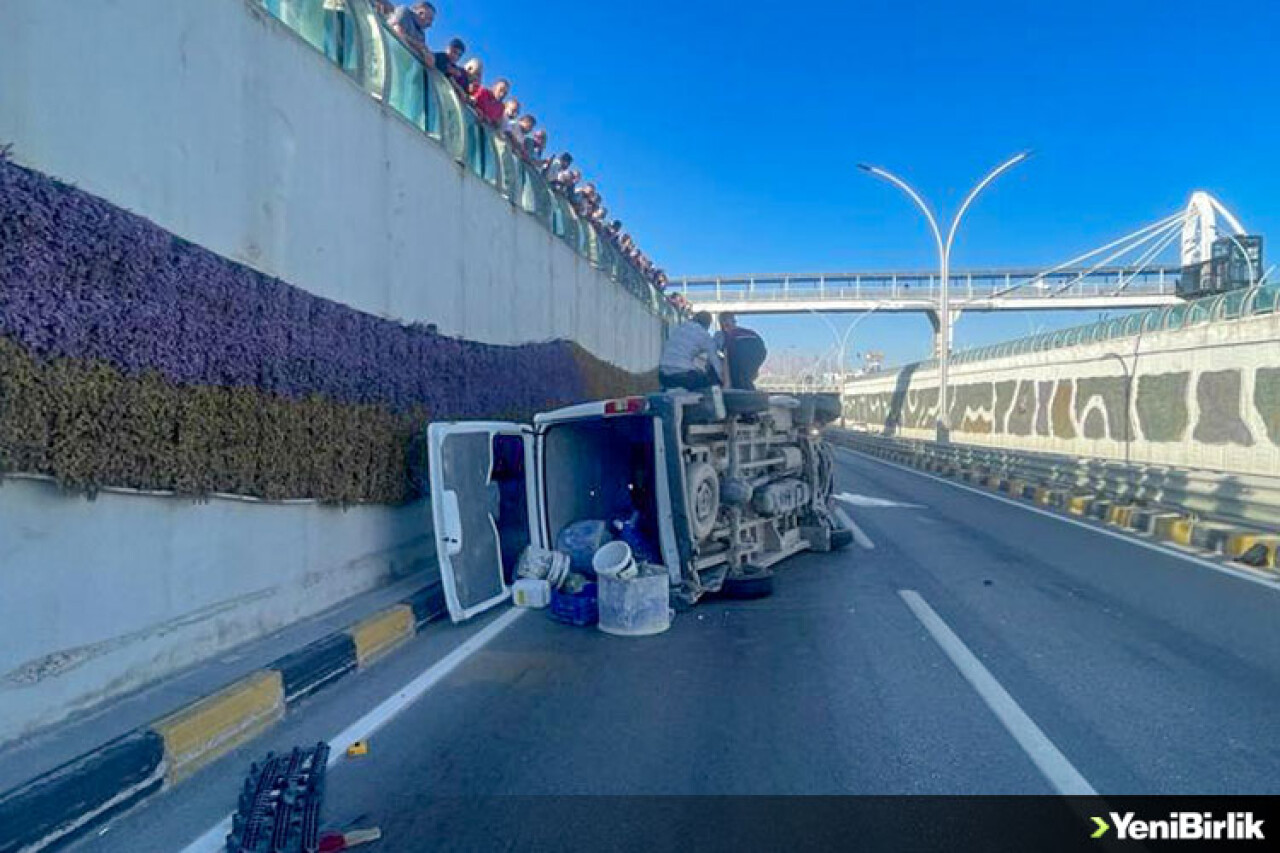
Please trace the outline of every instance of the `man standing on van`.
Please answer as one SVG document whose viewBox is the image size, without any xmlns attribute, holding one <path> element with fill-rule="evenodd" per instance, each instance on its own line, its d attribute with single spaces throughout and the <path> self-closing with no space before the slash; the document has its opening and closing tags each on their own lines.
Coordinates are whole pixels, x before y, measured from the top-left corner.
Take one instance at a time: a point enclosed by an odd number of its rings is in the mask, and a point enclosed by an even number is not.
<svg viewBox="0 0 1280 853">
<path fill-rule="evenodd" d="M 755 391 L 754 383 L 767 356 L 767 349 L 760 335 L 754 331 L 737 324 L 735 315 L 726 311 L 720 317 L 721 330 L 715 337 L 716 346 L 724 353 L 730 381 L 729 385 L 732 389 Z"/>
<path fill-rule="evenodd" d="M 704 389 L 723 384 L 723 364 L 709 331 L 712 319 L 710 312 L 701 311 L 671 331 L 662 351 L 659 367 L 659 379 L 663 390 L 678 388 L 692 391 Z"/>
</svg>

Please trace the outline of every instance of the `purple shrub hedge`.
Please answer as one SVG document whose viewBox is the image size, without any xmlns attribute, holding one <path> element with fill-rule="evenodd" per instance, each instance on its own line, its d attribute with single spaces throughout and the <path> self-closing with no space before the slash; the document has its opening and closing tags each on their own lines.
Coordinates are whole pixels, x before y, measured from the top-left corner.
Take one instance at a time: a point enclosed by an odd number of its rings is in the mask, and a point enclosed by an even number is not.
<svg viewBox="0 0 1280 853">
<path fill-rule="evenodd" d="M 51 474 L 77 486 L 125 485 L 198 494 L 222 490 L 268 497 L 315 497 L 340 501 L 404 499 L 404 449 L 427 418 L 527 417 L 538 410 L 652 387 L 652 377 L 632 375 L 592 357 L 571 341 L 509 347 L 483 344 L 436 335 L 422 326 L 381 319 L 323 298 L 215 255 L 113 205 L 0 158 L 0 338 L 9 340 L 0 369 L 25 371 L 24 377 L 9 376 L 0 425 L 0 466 Z M 75 443 L 115 446 L 111 425 L 127 424 L 126 451 L 103 453 Z M 15 395 L 36 395 L 17 426 Z M 309 474 L 276 457 L 305 456 Z M 379 448 L 375 459 L 356 447 L 362 443 Z M 304 423 L 321 411 L 322 423 Z M 120 468 L 120 452 L 133 461 Z"/>
</svg>

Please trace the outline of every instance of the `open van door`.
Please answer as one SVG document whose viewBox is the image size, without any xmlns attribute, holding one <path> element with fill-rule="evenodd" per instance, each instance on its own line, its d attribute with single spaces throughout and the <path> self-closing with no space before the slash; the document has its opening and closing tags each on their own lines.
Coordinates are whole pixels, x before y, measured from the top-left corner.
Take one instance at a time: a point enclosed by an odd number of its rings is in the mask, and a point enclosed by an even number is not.
<svg viewBox="0 0 1280 853">
<path fill-rule="evenodd" d="M 530 541 L 535 513 L 533 434 L 531 427 L 501 422 L 429 424 L 429 475 L 437 552 L 447 607 L 455 624 L 496 606 L 511 595 L 506 575 L 520 549 Z"/>
</svg>

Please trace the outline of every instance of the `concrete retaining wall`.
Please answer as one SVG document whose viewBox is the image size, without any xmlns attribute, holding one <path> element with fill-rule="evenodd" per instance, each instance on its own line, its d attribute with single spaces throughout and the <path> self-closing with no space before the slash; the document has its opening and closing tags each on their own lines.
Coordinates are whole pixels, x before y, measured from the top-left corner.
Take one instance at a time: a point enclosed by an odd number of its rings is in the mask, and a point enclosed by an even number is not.
<svg viewBox="0 0 1280 853">
<path fill-rule="evenodd" d="M 1272 314 L 1235 320 L 1217 320 L 1188 328 L 1113 339 L 1103 342 L 960 364 L 952 368 L 951 422 L 955 441 L 993 447 L 1050 452 L 1172 466 L 1257 474 L 1280 474 L 1280 315 Z M 846 386 L 846 414 L 851 422 L 905 437 L 933 438 L 937 406 L 937 370 L 908 367 L 894 373 L 859 379 Z"/>
<path fill-rule="evenodd" d="M 372 98 L 321 54 L 249 0 L 158 3 L 148 0 L 77 4 L 73 13 L 55 3 L 6 3 L 0 13 L 4 42 L 0 61 L 0 145 L 12 144 L 15 161 L 79 186 L 221 255 L 360 310 L 390 318 L 435 322 L 442 333 L 487 343 L 513 344 L 562 338 L 576 341 L 598 357 L 636 373 L 653 369 L 660 351 L 661 322 L 633 297 L 486 183 L 456 164 L 443 149 Z"/>
<path fill-rule="evenodd" d="M 202 504 L 183 499 L 103 493 L 92 501 L 64 493 L 51 483 L 6 479 L 0 489 L 0 702 L 0 742 L 18 738 L 113 696 L 323 610 L 351 596 L 409 574 L 431 570 L 434 551 L 427 507 L 420 503 L 399 508 L 361 507 L 345 510 L 313 504 L 275 505 L 216 499 Z"/>
</svg>

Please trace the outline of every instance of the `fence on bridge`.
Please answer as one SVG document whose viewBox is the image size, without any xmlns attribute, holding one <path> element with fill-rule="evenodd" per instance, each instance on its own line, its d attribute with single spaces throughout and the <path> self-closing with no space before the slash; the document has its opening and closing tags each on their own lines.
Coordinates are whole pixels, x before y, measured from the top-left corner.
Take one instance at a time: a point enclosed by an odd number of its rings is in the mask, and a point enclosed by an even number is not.
<svg viewBox="0 0 1280 853">
<path fill-rule="evenodd" d="M 875 300 L 915 302 L 936 302 L 940 295 L 940 276 L 929 272 L 884 272 L 805 275 L 751 275 L 731 277 L 688 277 L 675 280 L 671 286 L 696 306 L 709 307 L 724 303 L 758 303 L 762 306 L 793 301 L 833 302 Z M 992 270 L 955 273 L 950 278 L 950 296 L 960 304 L 967 301 L 1005 300 L 1018 302 L 1043 301 L 1050 308 L 1053 300 L 1106 299 L 1175 299 L 1181 270 L 1176 266 L 1152 267 L 1109 267 L 1092 270 L 1064 270 L 1048 273 L 1032 270 Z"/>
</svg>

